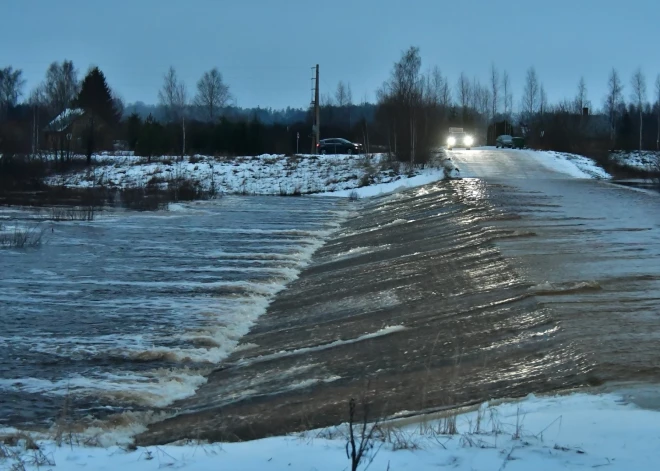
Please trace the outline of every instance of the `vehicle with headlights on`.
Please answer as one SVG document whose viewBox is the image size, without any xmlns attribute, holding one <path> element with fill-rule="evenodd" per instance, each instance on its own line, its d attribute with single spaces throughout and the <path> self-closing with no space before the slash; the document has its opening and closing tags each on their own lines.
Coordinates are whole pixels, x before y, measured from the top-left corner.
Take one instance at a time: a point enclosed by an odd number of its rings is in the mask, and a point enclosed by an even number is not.
<svg viewBox="0 0 660 471">
<path fill-rule="evenodd" d="M 464 131 L 463 128 L 449 128 L 449 135 L 447 139 L 447 147 L 449 151 L 455 148 L 465 148 L 466 150 L 470 150 L 474 143 L 474 137 Z"/>
</svg>

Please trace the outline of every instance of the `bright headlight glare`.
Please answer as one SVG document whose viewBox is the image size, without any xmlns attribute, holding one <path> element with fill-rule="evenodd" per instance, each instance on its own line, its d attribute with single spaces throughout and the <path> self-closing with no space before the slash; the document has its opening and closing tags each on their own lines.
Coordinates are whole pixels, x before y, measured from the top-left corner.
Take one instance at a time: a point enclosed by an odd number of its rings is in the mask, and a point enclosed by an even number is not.
<svg viewBox="0 0 660 471">
<path fill-rule="evenodd" d="M 449 137 L 447 141 L 447 143 L 451 146 L 455 145 L 456 141 L 457 140 L 453 137 Z"/>
<path fill-rule="evenodd" d="M 466 136 L 465 138 L 465 142 L 467 145 L 471 145 L 473 142 L 473 138 L 470 136 Z"/>
</svg>

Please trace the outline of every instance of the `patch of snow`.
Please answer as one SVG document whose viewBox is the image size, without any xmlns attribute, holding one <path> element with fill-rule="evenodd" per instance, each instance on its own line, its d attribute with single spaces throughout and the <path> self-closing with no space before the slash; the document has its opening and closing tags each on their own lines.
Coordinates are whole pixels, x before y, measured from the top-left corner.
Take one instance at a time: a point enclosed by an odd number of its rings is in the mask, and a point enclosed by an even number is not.
<svg viewBox="0 0 660 471">
<path fill-rule="evenodd" d="M 596 164 L 593 160 L 586 157 L 574 154 L 551 151 L 527 151 L 531 157 L 541 164 L 553 170 L 576 178 L 589 179 L 610 179 L 612 176 Z"/>
<path fill-rule="evenodd" d="M 430 418 L 413 423 L 408 419 L 397 419 L 380 425 L 385 431 L 367 451 L 360 469 L 373 460 L 369 469 L 382 470 L 414 469 L 420 471 L 443 469 L 464 470 L 525 470 L 604 469 L 612 471 L 655 470 L 660 457 L 658 438 L 660 431 L 660 412 L 640 409 L 626 402 L 622 396 L 614 394 L 595 395 L 576 394 L 564 396 L 538 398 L 532 395 L 521 401 L 496 405 L 484 404 L 477 410 L 456 417 L 457 435 L 442 435 L 442 420 Z M 11 467 L 22 462 L 25 469 L 52 468 L 61 471 L 76 471 L 80 469 L 138 471 L 167 468 L 206 471 L 221 469 L 253 471 L 294 471 L 350 469 L 350 461 L 347 457 L 347 425 L 284 437 L 276 437 L 247 442 L 207 444 L 194 442 L 131 449 L 120 446 L 86 447 L 79 444 L 58 446 L 51 440 L 37 440 L 40 450 L 25 450 L 25 446 L 4 447 L 9 457 L 0 458 L 0 466 Z M 96 442 L 106 444 L 111 440 L 99 430 Z"/>
<path fill-rule="evenodd" d="M 420 170 L 418 175 L 410 177 L 404 177 L 394 181 L 346 190 L 326 192 L 318 195 L 319 196 L 352 197 L 353 195 L 359 198 L 364 198 L 385 195 L 414 187 L 420 186 L 439 181 L 445 178 L 445 174 L 444 169 L 432 168 Z"/>
<path fill-rule="evenodd" d="M 118 155 L 102 154 L 93 156 L 94 165 L 88 168 L 54 176 L 47 180 L 47 184 L 83 188 L 101 186 L 112 188 L 132 188 L 153 185 L 161 188 L 166 187 L 173 181 L 183 179 L 198 183 L 204 190 L 213 190 L 221 194 L 279 195 L 310 194 L 321 194 L 346 197 L 354 190 L 362 197 L 388 193 L 404 188 L 421 185 L 439 180 L 452 172 L 451 168 L 436 168 L 414 169 L 408 177 L 398 175 L 384 165 L 385 155 L 306 155 L 290 156 L 267 154 L 251 157 L 238 157 L 229 159 L 198 155 L 179 160 L 175 157 L 158 157 L 149 162 L 144 158 L 124 153 Z"/>
<path fill-rule="evenodd" d="M 658 171 L 660 168 L 660 152 L 656 151 L 633 151 L 629 152 L 623 151 L 616 151 L 611 153 L 611 158 L 621 165 L 622 165 L 646 171 Z"/>
</svg>

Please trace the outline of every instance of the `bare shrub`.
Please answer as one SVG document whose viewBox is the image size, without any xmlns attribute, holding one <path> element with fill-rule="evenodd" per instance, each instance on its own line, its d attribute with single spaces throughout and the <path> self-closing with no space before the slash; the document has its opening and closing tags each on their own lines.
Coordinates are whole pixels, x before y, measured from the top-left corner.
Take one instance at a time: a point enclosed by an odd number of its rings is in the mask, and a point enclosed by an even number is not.
<svg viewBox="0 0 660 471">
<path fill-rule="evenodd" d="M 93 221 L 95 217 L 95 209 L 92 205 L 88 207 L 60 208 L 52 208 L 49 219 L 56 221 Z"/>
<path fill-rule="evenodd" d="M 349 435 L 346 446 L 346 452 L 347 456 L 351 461 L 351 470 L 356 471 L 362 461 L 366 462 L 368 467 L 373 461 L 380 448 L 375 449 L 374 433 L 379 429 L 377 421 L 369 425 L 369 414 L 370 410 L 369 405 L 365 400 L 362 404 L 363 414 L 359 425 L 356 424 L 356 403 L 355 399 L 350 399 L 349 404 Z"/>
<path fill-rule="evenodd" d="M 359 200 L 360 197 L 358 192 L 356 190 L 352 190 L 349 195 L 349 200 L 351 201 L 355 201 Z"/>
<path fill-rule="evenodd" d="M 374 183 L 375 183 L 374 175 L 368 172 L 367 171 L 360 179 L 358 185 L 360 188 L 368 186 Z"/>
<path fill-rule="evenodd" d="M 0 232 L 0 248 L 15 248 L 20 249 L 37 247 L 41 245 L 45 229 L 39 224 L 33 225 L 21 228 L 16 227 L 13 232 Z"/>
<path fill-rule="evenodd" d="M 417 450 L 421 449 L 416 436 L 412 433 L 408 433 L 402 429 L 391 426 L 384 427 L 380 427 L 381 436 L 378 438 L 390 444 L 393 451 L 406 450 Z"/>
</svg>

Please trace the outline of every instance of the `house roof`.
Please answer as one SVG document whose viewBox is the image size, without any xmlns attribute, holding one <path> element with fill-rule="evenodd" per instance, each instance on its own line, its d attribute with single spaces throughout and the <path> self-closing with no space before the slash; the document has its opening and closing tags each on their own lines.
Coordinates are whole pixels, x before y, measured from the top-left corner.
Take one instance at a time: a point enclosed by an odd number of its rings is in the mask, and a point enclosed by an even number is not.
<svg viewBox="0 0 660 471">
<path fill-rule="evenodd" d="M 57 132 L 61 132 L 67 129 L 76 119 L 80 117 L 84 114 L 84 110 L 79 108 L 67 108 L 48 124 L 45 128 L 46 131 Z"/>
</svg>

